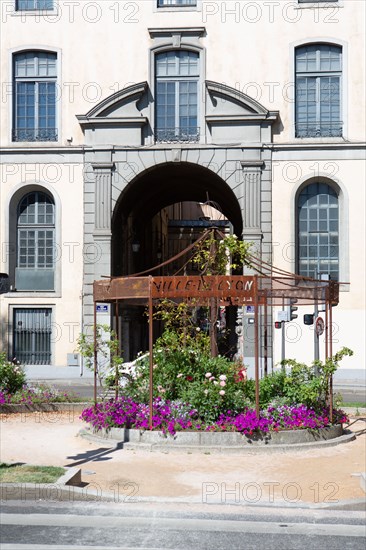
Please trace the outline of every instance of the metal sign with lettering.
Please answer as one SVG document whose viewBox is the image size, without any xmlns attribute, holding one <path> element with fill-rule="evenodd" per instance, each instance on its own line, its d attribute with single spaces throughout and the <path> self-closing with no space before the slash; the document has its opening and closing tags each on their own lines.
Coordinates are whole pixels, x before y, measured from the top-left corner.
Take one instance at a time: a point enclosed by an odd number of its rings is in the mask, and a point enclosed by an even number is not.
<svg viewBox="0 0 366 550">
<path fill-rule="evenodd" d="M 175 276 L 171 277 L 153 277 L 151 281 L 151 294 L 153 299 L 162 298 L 218 298 L 222 300 L 239 298 L 242 302 L 254 302 L 256 290 L 255 277 L 249 276 Z"/>
</svg>

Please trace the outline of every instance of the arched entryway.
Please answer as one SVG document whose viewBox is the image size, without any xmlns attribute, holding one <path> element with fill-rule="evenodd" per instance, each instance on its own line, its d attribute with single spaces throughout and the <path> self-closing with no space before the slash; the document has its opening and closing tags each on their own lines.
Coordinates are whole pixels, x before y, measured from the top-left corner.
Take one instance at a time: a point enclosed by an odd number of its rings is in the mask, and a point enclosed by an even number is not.
<svg viewBox="0 0 366 550">
<path fill-rule="evenodd" d="M 186 162 L 171 162 L 158 165 L 141 173 L 126 188 L 121 194 L 115 206 L 112 221 L 112 276 L 130 275 L 136 273 L 144 272 L 174 256 L 197 239 L 206 228 L 214 225 L 220 227 L 224 233 L 234 233 L 241 239 L 243 230 L 242 214 L 240 206 L 234 192 L 224 180 L 206 167 Z M 122 336 L 122 346 L 125 359 L 132 359 L 137 352 L 147 348 L 147 329 L 144 308 L 137 305 L 124 310 L 123 317 L 119 319 L 119 332 Z M 153 272 L 156 275 L 190 274 L 194 268 L 182 259 Z M 232 325 L 230 340 L 226 345 L 229 352 L 234 353 L 236 336 L 235 330 L 236 312 L 227 307 L 226 320 Z"/>
</svg>

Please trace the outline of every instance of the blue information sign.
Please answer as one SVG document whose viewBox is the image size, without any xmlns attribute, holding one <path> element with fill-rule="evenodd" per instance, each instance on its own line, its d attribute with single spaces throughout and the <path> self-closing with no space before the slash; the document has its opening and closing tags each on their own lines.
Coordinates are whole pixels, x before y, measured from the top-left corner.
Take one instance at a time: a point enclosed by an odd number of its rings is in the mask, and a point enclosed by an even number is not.
<svg viewBox="0 0 366 550">
<path fill-rule="evenodd" d="M 96 304 L 96 311 L 102 313 L 108 313 L 109 308 L 108 304 L 101 304 L 103 305 L 98 304 L 97 306 Z"/>
</svg>

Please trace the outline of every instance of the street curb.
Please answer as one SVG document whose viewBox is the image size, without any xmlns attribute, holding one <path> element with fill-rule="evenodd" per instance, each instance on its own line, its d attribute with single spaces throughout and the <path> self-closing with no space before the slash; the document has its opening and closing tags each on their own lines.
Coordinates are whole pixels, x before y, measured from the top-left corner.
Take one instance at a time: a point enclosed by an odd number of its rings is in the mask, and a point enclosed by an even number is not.
<svg viewBox="0 0 366 550">
<path fill-rule="evenodd" d="M 241 508 L 292 509 L 340 511 L 340 510 L 359 511 L 364 512 L 366 508 L 365 499 L 352 499 L 327 503 L 310 503 L 302 501 L 291 502 L 280 500 L 269 502 L 263 501 L 251 502 L 225 498 L 225 502 L 220 499 L 212 499 L 208 502 L 203 502 L 202 496 L 178 497 L 140 496 L 133 496 L 116 492 L 111 493 L 86 487 L 61 486 L 41 484 L 36 487 L 32 484 L 23 484 L 22 488 L 14 484 L 7 484 L 14 492 L 1 496 L 1 502 L 8 502 L 47 501 L 52 503 L 59 502 L 101 502 L 105 503 L 142 505 L 147 504 L 164 504 L 168 505 L 181 504 L 213 506 L 219 505 L 225 507 L 234 506 Z"/>
<path fill-rule="evenodd" d="M 133 443 L 119 439 L 105 438 L 94 434 L 87 430 L 83 429 L 78 432 L 78 435 L 88 440 L 100 443 L 108 444 L 112 447 L 127 450 L 157 452 L 167 453 L 172 452 L 178 453 L 180 452 L 192 454 L 192 453 L 211 454 L 256 454 L 265 453 L 270 454 L 280 452 L 302 451 L 311 449 L 332 447 L 355 440 L 357 436 L 352 433 L 339 436 L 329 440 L 303 443 L 268 445 L 240 445 L 242 446 L 234 445 L 230 446 L 220 445 L 177 445 L 166 443 L 162 444 L 156 443 Z"/>
</svg>

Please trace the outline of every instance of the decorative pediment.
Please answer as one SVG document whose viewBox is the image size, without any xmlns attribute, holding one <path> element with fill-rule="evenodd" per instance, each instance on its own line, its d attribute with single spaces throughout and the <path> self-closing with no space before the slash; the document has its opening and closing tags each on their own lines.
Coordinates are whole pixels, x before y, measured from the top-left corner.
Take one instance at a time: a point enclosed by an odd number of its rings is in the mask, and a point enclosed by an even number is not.
<svg viewBox="0 0 366 550">
<path fill-rule="evenodd" d="M 122 144 L 127 143 L 135 145 L 141 145 L 141 128 L 146 125 L 148 121 L 147 117 L 143 116 L 137 105 L 146 93 L 148 88 L 146 81 L 122 89 L 109 96 L 96 105 L 85 115 L 77 115 L 78 120 L 85 132 L 86 144 L 92 144 L 96 143 L 103 144 L 111 143 Z M 97 137 L 93 134 L 96 129 L 100 130 Z"/>
<path fill-rule="evenodd" d="M 209 123 L 219 122 L 226 123 L 224 122 L 259 121 L 265 120 L 275 121 L 278 115 L 278 111 L 268 111 L 265 107 L 255 100 L 242 92 L 238 90 L 223 84 L 211 81 L 206 81 L 206 86 L 208 94 L 206 109 L 206 121 Z"/>
<path fill-rule="evenodd" d="M 78 119 L 81 123 L 93 118 L 118 117 L 122 117 L 134 115 L 140 115 L 140 111 L 136 108 L 138 102 L 146 91 L 148 86 L 146 81 L 122 89 L 107 97 L 95 106 L 85 115 L 77 115 Z"/>
</svg>

